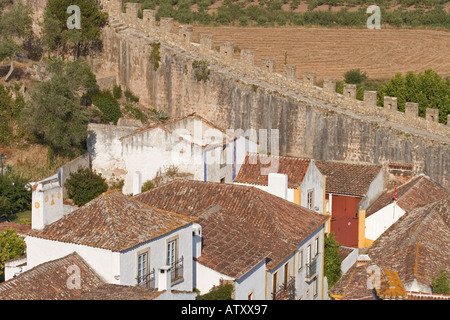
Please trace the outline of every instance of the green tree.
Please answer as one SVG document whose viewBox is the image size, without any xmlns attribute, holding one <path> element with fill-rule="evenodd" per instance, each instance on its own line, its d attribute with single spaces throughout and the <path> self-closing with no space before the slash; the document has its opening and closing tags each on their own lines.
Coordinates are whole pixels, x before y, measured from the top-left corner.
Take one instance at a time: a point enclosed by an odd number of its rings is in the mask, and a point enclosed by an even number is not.
<svg viewBox="0 0 450 320">
<path fill-rule="evenodd" d="M 48 64 L 49 75 L 52 77 L 48 80 L 35 83 L 31 90 L 31 97 L 30 102 L 22 112 L 22 124 L 27 127 L 29 131 L 37 137 L 40 142 L 45 144 L 52 148 L 55 154 L 70 154 L 74 155 L 85 149 L 84 142 L 87 136 L 87 125 L 89 120 L 89 116 L 87 112 L 80 104 L 81 96 L 83 92 L 98 90 L 96 86 L 95 79 L 88 66 L 81 60 L 72 62 L 64 61 L 58 59 Z"/>
<path fill-rule="evenodd" d="M 6 2 L 3 2 L 3 6 L 0 15 L 0 62 L 8 58 L 10 59 L 10 69 L 4 80 L 7 80 L 12 73 L 14 68 L 14 58 L 17 53 L 21 51 L 22 42 L 31 36 L 32 32 L 32 17 L 31 19 L 32 11 L 31 6 L 24 4 L 20 1 L 15 1 L 14 3 L 5 5 Z"/>
<path fill-rule="evenodd" d="M 345 82 L 351 84 L 361 84 L 368 79 L 366 73 L 360 71 L 360 69 L 353 69 L 348 71 L 344 74 L 344 76 Z"/>
<path fill-rule="evenodd" d="M 76 172 L 71 173 L 65 184 L 68 193 L 68 197 L 73 200 L 76 205 L 81 206 L 89 202 L 108 190 L 108 186 L 105 180 L 102 176 L 89 169 L 80 169 Z"/>
<path fill-rule="evenodd" d="M 0 176 L 0 216 L 6 215 L 8 217 L 13 219 L 14 215 L 20 212 L 31 209 L 31 191 L 28 187 L 28 180 L 25 178 L 13 172 L 9 171 Z"/>
<path fill-rule="evenodd" d="M 86 55 L 92 50 L 98 47 L 101 41 L 100 36 L 101 29 L 106 25 L 107 19 L 107 13 L 100 10 L 99 6 L 97 1 L 76 0 L 48 0 L 47 5 L 45 9 L 43 23 L 43 42 L 47 50 L 52 51 L 56 51 L 58 55 L 63 54 L 67 54 L 69 50 L 73 50 L 76 58 L 80 55 Z M 72 15 L 66 12 L 67 8 L 71 5 L 76 5 L 80 8 L 81 20 L 81 29 L 69 29 L 67 26 L 67 19 Z"/>
<path fill-rule="evenodd" d="M 92 96 L 92 103 L 101 111 L 100 120 L 104 123 L 108 123 L 112 122 L 117 125 L 117 122 L 122 115 L 122 112 L 120 108 L 120 105 L 117 100 L 109 90 L 105 89 Z"/>
<path fill-rule="evenodd" d="M 13 133 L 11 123 L 11 115 L 13 107 L 13 100 L 8 89 L 7 89 L 2 85 L 0 83 L 0 144 L 7 145 L 11 142 L 12 137 Z"/>
<path fill-rule="evenodd" d="M 446 273 L 444 270 L 440 270 L 439 276 L 435 278 L 432 279 L 432 285 L 433 293 L 444 294 L 450 294 L 450 284 Z"/>
<path fill-rule="evenodd" d="M 439 109 L 439 122 L 446 123 L 447 114 L 450 114 L 450 79 L 446 80 L 430 69 L 423 72 L 416 74 L 409 72 L 404 76 L 400 73 L 398 73 L 386 83 L 379 88 L 378 93 L 378 103 L 382 106 L 383 96 L 390 96 L 397 97 L 399 111 L 404 111 L 406 102 L 415 102 L 419 104 L 419 115 L 424 117 L 427 108 L 432 108 Z"/>
<path fill-rule="evenodd" d="M 25 242 L 21 236 L 16 233 L 18 232 L 14 229 L 6 228 L 6 230 L 0 233 L 0 282 L 4 281 L 4 262 L 22 256 L 25 252 L 26 246 Z"/>
<path fill-rule="evenodd" d="M 342 274 L 341 269 L 341 261 L 339 255 L 339 247 L 340 247 L 339 243 L 335 240 L 334 233 L 330 233 L 325 237 L 324 260 L 324 274 L 327 278 L 329 289 L 338 281 Z"/>
</svg>

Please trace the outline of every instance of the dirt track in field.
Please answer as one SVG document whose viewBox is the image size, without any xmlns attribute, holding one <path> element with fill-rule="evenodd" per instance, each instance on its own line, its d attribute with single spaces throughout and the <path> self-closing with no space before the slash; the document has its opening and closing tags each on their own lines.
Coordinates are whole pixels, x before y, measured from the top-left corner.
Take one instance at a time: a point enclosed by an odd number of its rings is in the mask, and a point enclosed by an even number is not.
<svg viewBox="0 0 450 320">
<path fill-rule="evenodd" d="M 430 68 L 444 77 L 450 77 L 450 32 L 435 30 L 403 29 L 383 28 L 379 30 L 342 28 L 294 27 L 212 27 L 194 26 L 193 41 L 199 43 L 199 34 L 214 34 L 214 46 L 219 46 L 222 41 L 231 41 L 240 49 L 247 49 L 255 51 L 255 64 L 259 67 L 263 58 L 276 59 L 276 71 L 281 73 L 287 52 L 287 63 L 297 65 L 297 77 L 301 78 L 303 71 L 315 71 L 319 81 L 326 77 L 334 77 L 338 80 L 342 79 L 344 73 L 349 70 L 358 68 L 374 79 L 384 79 L 392 77 L 398 72 L 404 73 L 411 71 L 418 73 Z M 239 53 L 235 52 L 236 58 L 239 58 Z"/>
</svg>

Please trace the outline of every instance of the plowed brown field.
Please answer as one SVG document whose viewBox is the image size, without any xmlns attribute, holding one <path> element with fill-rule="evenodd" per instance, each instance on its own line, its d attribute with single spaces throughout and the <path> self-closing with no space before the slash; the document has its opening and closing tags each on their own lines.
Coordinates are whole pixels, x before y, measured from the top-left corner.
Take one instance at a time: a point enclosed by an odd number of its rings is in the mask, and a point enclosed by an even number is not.
<svg viewBox="0 0 450 320">
<path fill-rule="evenodd" d="M 255 51 L 255 64 L 259 67 L 262 58 L 276 59 L 276 71 L 281 73 L 287 52 L 287 63 L 297 65 L 297 76 L 299 79 L 304 71 L 315 71 L 319 81 L 325 77 L 334 77 L 340 81 L 346 71 L 358 68 L 374 79 L 384 79 L 392 77 L 398 72 L 406 73 L 408 70 L 417 73 L 431 68 L 445 78 L 450 76 L 450 32 L 434 30 L 404 29 L 383 28 L 379 30 L 343 28 L 291 27 L 214 27 L 194 26 L 193 41 L 198 43 L 200 34 L 214 34 L 214 46 L 219 46 L 222 41 L 232 41 L 240 49 L 247 49 Z M 235 58 L 239 58 L 238 52 Z"/>
</svg>

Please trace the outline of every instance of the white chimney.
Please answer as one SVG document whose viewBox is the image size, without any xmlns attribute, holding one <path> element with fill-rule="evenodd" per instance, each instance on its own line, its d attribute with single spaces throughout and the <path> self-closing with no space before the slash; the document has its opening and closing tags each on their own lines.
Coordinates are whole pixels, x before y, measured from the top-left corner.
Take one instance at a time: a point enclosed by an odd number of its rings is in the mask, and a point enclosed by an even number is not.
<svg viewBox="0 0 450 320">
<path fill-rule="evenodd" d="M 287 199 L 288 179 L 287 175 L 286 174 L 276 173 L 269 173 L 268 176 L 268 192 L 284 199 Z"/>
<path fill-rule="evenodd" d="M 133 195 L 140 194 L 142 189 L 141 190 L 142 185 L 141 180 L 141 174 L 139 171 L 135 171 L 133 175 Z"/>
<path fill-rule="evenodd" d="M 59 219 L 64 216 L 63 201 L 63 189 L 61 186 L 58 177 L 41 181 L 33 185 L 32 192 L 32 229 L 36 229 L 38 230 L 42 229 L 47 225 Z"/>
<path fill-rule="evenodd" d="M 193 258 L 198 258 L 201 256 L 202 246 L 202 236 L 201 231 L 202 233 L 202 228 L 200 224 L 194 223 L 193 226 L 193 250 L 194 250 L 193 254 Z"/>
<path fill-rule="evenodd" d="M 170 291 L 171 289 L 171 281 L 170 266 L 166 266 L 168 265 L 158 268 L 158 277 L 157 281 L 158 287 L 158 291 L 161 291 L 165 290 Z"/>
</svg>

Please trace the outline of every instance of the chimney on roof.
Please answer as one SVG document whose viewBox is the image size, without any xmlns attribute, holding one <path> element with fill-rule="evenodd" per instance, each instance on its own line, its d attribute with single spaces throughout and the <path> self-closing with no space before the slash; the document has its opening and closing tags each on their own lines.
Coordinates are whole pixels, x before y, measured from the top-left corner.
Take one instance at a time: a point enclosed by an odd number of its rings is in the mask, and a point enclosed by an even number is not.
<svg viewBox="0 0 450 320">
<path fill-rule="evenodd" d="M 201 256 L 202 246 L 202 228 L 200 224 L 194 223 L 193 226 L 193 258 L 195 259 L 200 257 Z"/>
<path fill-rule="evenodd" d="M 269 173 L 268 178 L 268 192 L 284 199 L 288 199 L 287 198 L 288 178 L 286 174 L 276 173 Z"/>
<path fill-rule="evenodd" d="M 365 254 L 360 254 L 357 259 L 356 262 L 357 266 L 361 266 L 368 265 L 371 261 L 369 255 Z"/>
<path fill-rule="evenodd" d="M 139 171 L 135 171 L 133 175 L 133 195 L 136 195 L 141 193 L 142 187 L 142 179 L 141 174 Z"/>
<path fill-rule="evenodd" d="M 157 282 L 158 287 L 158 291 L 163 291 L 165 290 L 170 291 L 171 289 L 171 275 L 170 266 L 167 265 L 160 268 L 158 268 L 158 284 Z"/>
<path fill-rule="evenodd" d="M 58 178 L 43 180 L 33 185 L 32 190 L 32 229 L 36 229 L 38 230 L 42 229 L 47 225 L 60 219 L 64 215 L 63 204 L 63 189 Z"/>
</svg>

